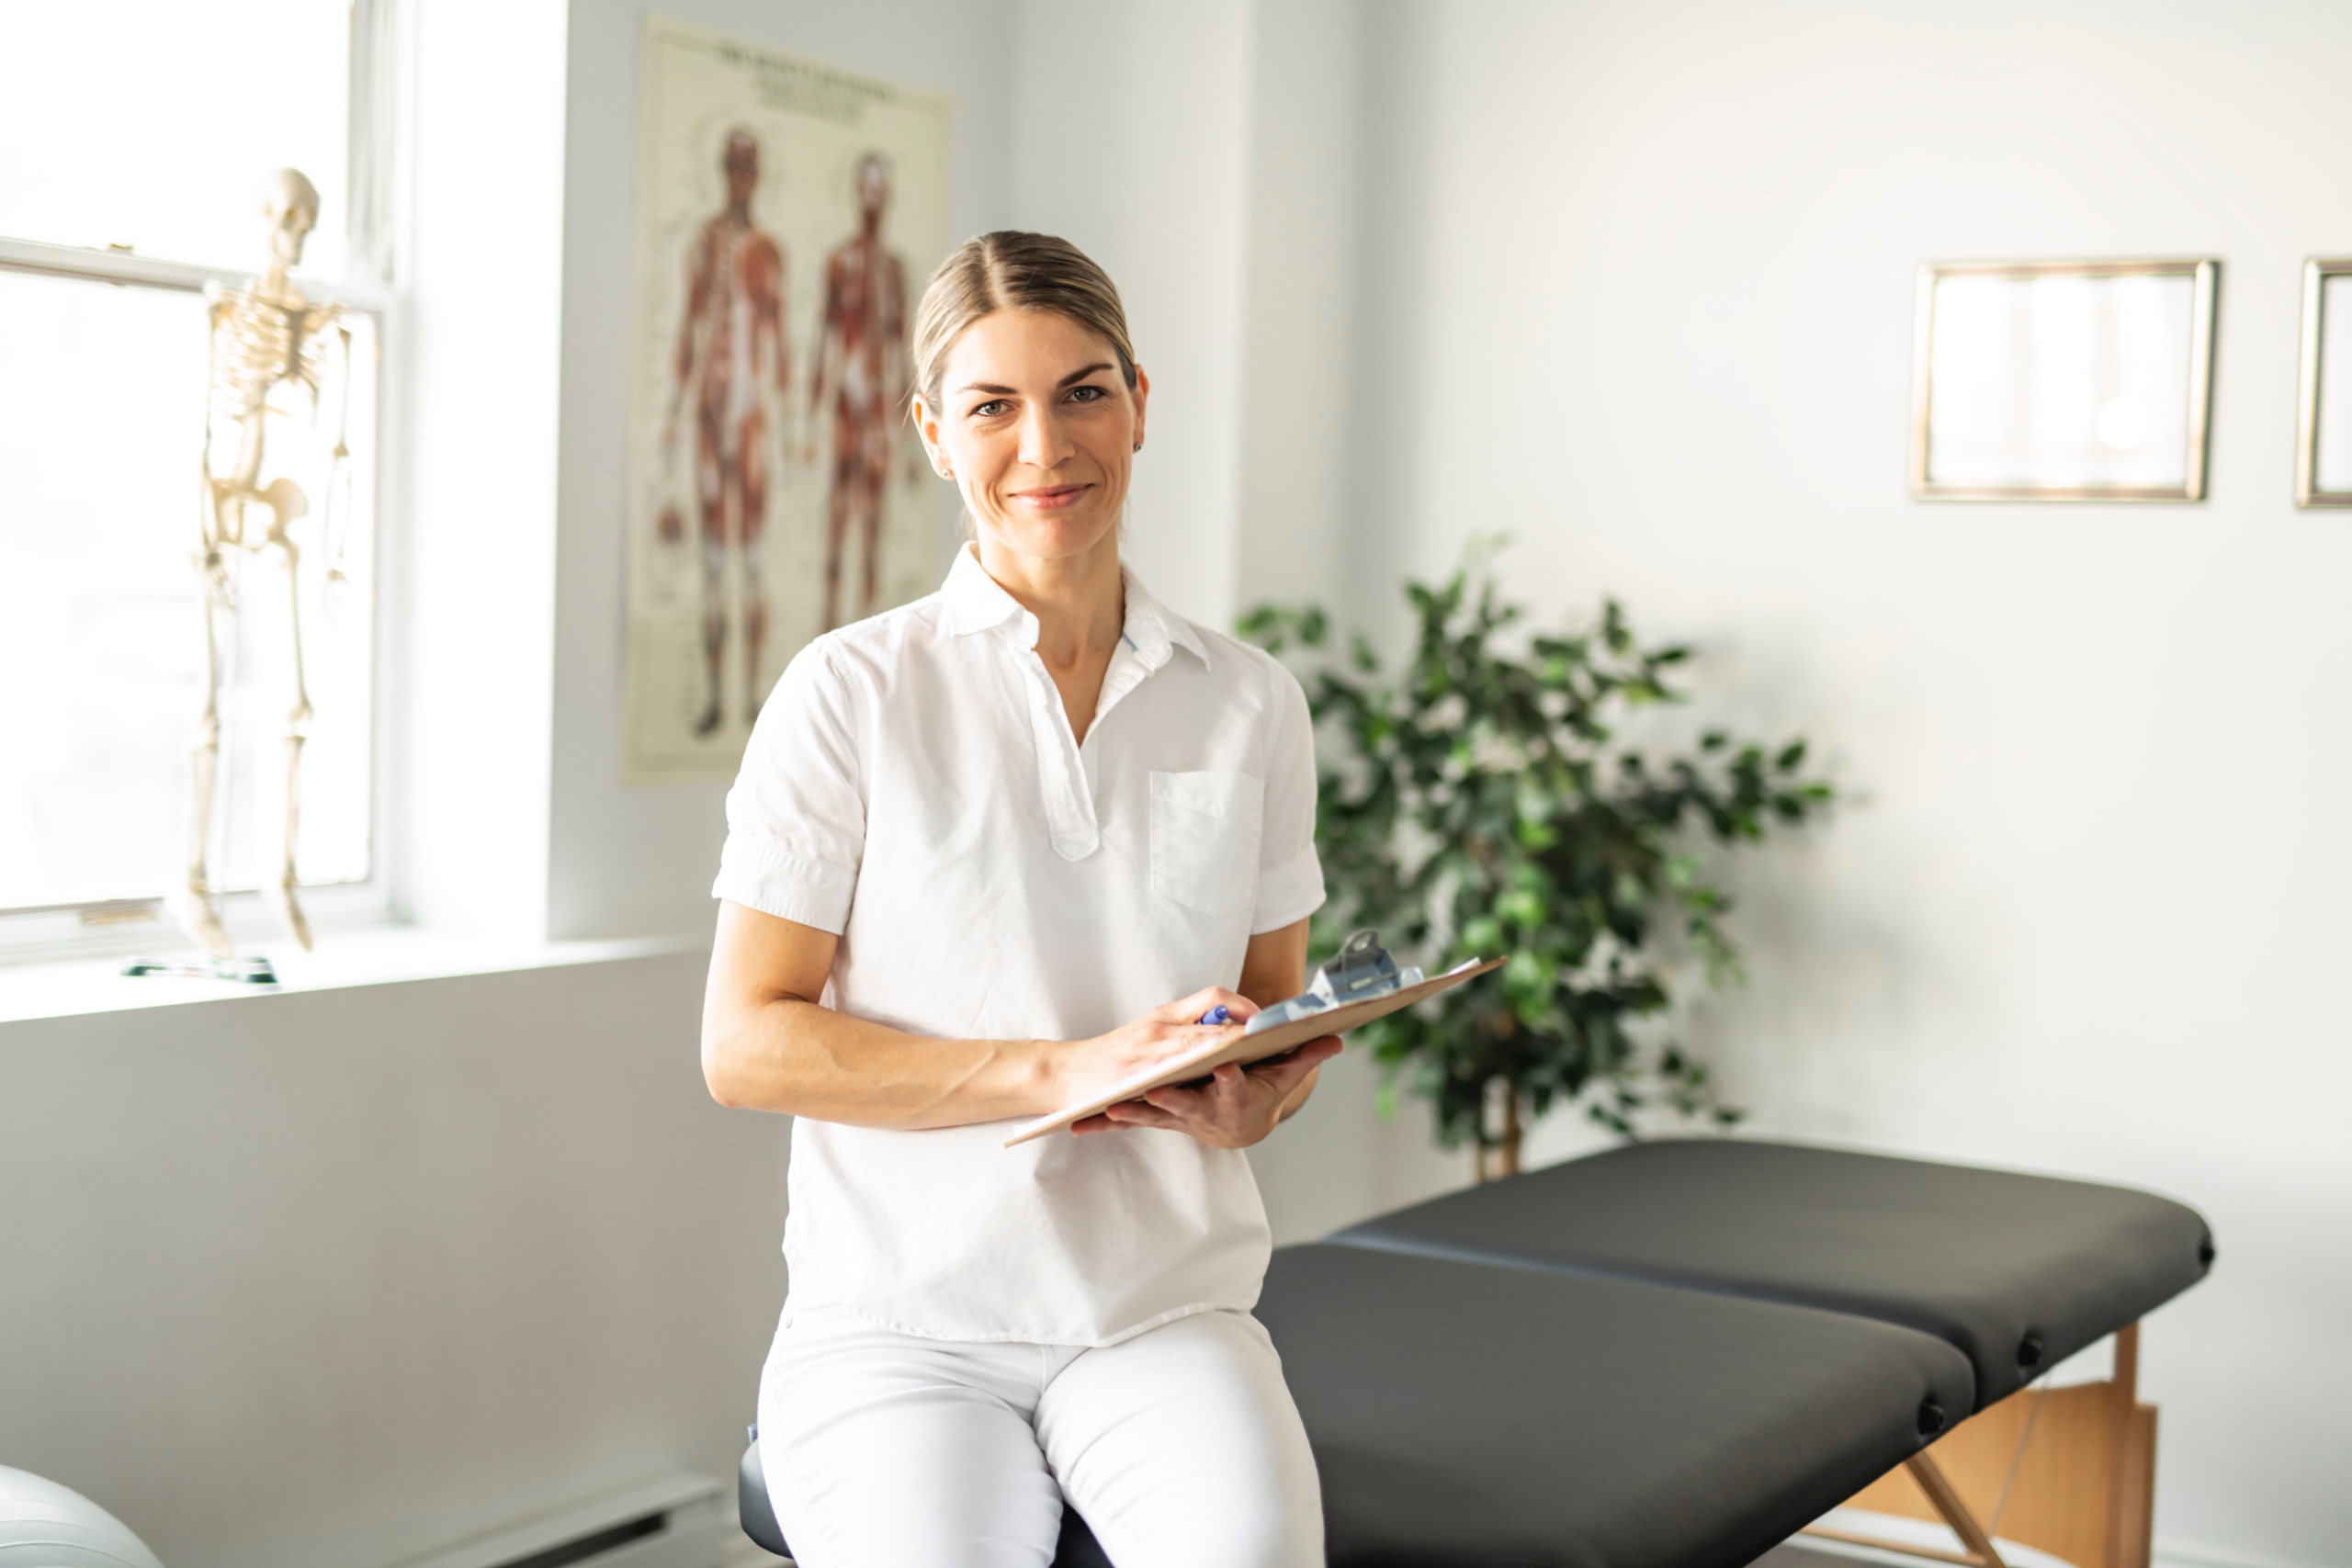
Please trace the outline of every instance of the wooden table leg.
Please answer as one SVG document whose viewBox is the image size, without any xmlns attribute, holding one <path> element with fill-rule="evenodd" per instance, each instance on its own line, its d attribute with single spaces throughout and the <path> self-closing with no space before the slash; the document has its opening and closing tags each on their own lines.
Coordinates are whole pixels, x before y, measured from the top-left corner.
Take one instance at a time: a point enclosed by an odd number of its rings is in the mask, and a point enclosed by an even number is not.
<svg viewBox="0 0 2352 1568">
<path fill-rule="evenodd" d="M 1945 1522 L 1961 1540 L 1969 1553 L 1990 1568 L 2006 1568 L 1989 1534 L 1928 1451 L 1922 1451 L 1905 1461 L 1905 1467 Z"/>
</svg>

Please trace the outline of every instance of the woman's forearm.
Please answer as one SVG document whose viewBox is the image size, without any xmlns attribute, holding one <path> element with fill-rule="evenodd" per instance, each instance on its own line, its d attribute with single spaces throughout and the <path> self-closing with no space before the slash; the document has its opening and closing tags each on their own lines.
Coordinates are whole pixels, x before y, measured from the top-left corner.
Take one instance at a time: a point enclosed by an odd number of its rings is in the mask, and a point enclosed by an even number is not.
<svg viewBox="0 0 2352 1568">
<path fill-rule="evenodd" d="M 700 1056 L 709 1091 L 722 1104 L 873 1128 L 924 1130 L 1048 1114 L 1200 1043 L 1199 1016 L 1218 1005 L 1240 1010 L 1296 992 L 1306 947 L 1306 922 L 1250 939 L 1239 993 L 1212 987 L 1094 1039 L 1081 1041 L 942 1039 L 914 1035 L 820 1005 L 839 940 L 827 931 L 723 901 L 705 1005 Z M 1287 1092 L 1280 1118 L 1295 1113 L 1313 1089 L 1313 1071 Z"/>
<path fill-rule="evenodd" d="M 701 1058 L 709 1092 L 722 1104 L 873 1127 L 914 1129 L 952 1126 L 1046 1112 L 1059 1106 L 1069 1047 L 1045 1041 L 963 1041 L 919 1037 L 819 1005 L 831 969 L 839 938 L 828 931 L 723 902 L 703 1015 Z"/>
<path fill-rule="evenodd" d="M 706 1019 L 702 1062 L 711 1094 L 723 1104 L 870 1127 L 911 1130 L 955 1126 L 1049 1112 L 1061 1103 L 1063 1086 L 1055 1058 L 1069 1047 L 1047 1041 L 945 1040 L 911 1035 L 802 999 L 783 998 Z"/>
</svg>

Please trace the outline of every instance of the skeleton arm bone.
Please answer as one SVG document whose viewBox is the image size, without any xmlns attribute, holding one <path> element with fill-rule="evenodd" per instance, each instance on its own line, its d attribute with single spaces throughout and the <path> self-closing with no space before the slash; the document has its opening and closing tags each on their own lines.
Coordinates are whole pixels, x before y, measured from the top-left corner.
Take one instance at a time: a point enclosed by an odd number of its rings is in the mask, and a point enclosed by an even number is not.
<svg viewBox="0 0 2352 1568">
<path fill-rule="evenodd" d="M 351 382 L 356 370 L 353 350 L 353 333 L 347 325 L 338 325 L 337 332 L 340 379 L 336 439 L 331 451 L 321 526 L 327 581 L 338 583 L 346 581 L 344 567 L 347 538 L 349 507 L 344 488 L 347 474 Z"/>
<path fill-rule="evenodd" d="M 221 513 L 221 491 L 214 478 L 214 415 L 208 397 L 199 461 L 199 492 L 200 507 L 199 547 L 196 561 L 208 592 L 217 598 L 228 591 L 225 566 L 221 554 L 226 530 Z M 217 346 L 226 301 L 215 292 L 209 301 L 208 311 L 208 336 Z"/>
</svg>

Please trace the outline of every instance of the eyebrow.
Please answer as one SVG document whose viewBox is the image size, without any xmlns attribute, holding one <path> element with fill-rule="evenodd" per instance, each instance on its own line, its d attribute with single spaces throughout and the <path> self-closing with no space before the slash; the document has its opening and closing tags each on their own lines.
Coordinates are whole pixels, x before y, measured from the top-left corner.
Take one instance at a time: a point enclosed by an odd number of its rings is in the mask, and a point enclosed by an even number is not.
<svg viewBox="0 0 2352 1568">
<path fill-rule="evenodd" d="M 1072 387 L 1097 373 L 1116 368 L 1109 362 L 1099 362 L 1067 375 L 1057 384 L 1057 389 Z M 1015 395 L 1016 389 L 1001 385 L 977 382 L 967 384 L 959 389 L 966 392 L 978 392 L 994 395 Z"/>
</svg>

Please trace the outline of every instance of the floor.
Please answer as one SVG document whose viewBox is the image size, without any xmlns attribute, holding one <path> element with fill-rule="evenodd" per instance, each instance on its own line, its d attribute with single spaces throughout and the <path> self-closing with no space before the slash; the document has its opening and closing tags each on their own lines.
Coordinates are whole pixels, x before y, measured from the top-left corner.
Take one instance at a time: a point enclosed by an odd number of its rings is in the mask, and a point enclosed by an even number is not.
<svg viewBox="0 0 2352 1568">
<path fill-rule="evenodd" d="M 1858 1563 L 1880 1564 L 1887 1568 L 1927 1568 L 1921 1560 L 1861 1549 L 1791 1541 L 1779 1546 L 1752 1563 L 1750 1568 L 1857 1568 Z M 724 1561 L 721 1568 L 785 1568 L 791 1561 L 772 1555 L 746 1539 Z"/>
<path fill-rule="evenodd" d="M 1794 1538 L 1758 1558 L 1749 1568 L 1929 1568 L 1922 1559 L 1851 1545 Z M 724 1560 L 721 1568 L 784 1568 L 791 1560 L 773 1556 L 744 1537 Z M 1890 1534 L 1916 1535 L 1924 1542 L 1934 1543 L 1937 1528 L 1907 1520 L 1893 1520 L 1876 1515 L 1842 1521 L 1857 1528 L 1875 1529 Z M 2017 1568 L 2069 1568 L 2059 1560 L 2005 1541 L 2000 1543 L 2004 1557 Z M 1956 1545 L 1946 1533 L 1941 1544 Z"/>
</svg>

